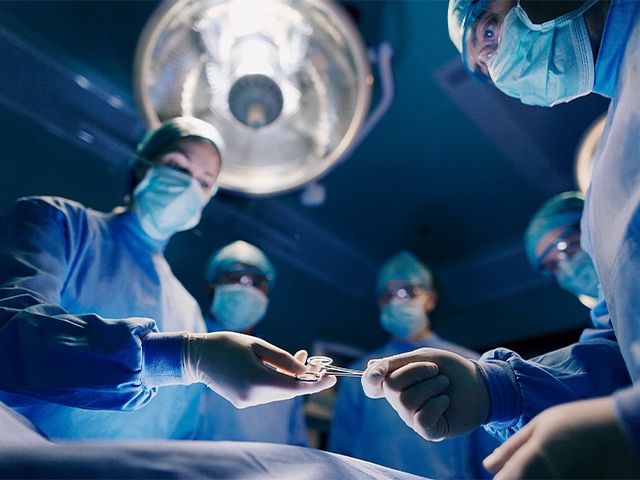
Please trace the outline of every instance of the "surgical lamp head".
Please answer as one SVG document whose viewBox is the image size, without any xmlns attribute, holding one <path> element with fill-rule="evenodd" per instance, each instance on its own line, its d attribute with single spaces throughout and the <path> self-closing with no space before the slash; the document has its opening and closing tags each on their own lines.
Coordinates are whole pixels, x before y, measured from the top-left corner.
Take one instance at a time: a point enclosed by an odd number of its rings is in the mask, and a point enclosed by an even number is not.
<svg viewBox="0 0 640 480">
<path fill-rule="evenodd" d="M 433 290 L 433 277 L 431 271 L 411 253 L 407 251 L 400 251 L 385 262 L 380 269 L 378 273 L 376 289 L 376 295 L 378 296 L 384 291 L 387 284 L 393 281 L 407 281 L 426 290 Z"/>
<path fill-rule="evenodd" d="M 541 259 L 537 257 L 536 250 L 537 246 L 546 234 L 558 228 L 566 226 L 577 226 L 579 227 L 584 206 L 584 198 L 581 192 L 575 191 L 569 191 L 557 195 L 543 203 L 533 216 L 524 234 L 524 240 L 526 253 L 530 263 L 535 270 L 539 269 Z"/>
<path fill-rule="evenodd" d="M 209 283 L 213 283 L 219 278 L 222 273 L 231 272 L 239 272 L 256 273 L 265 277 L 268 283 L 269 291 L 274 287 L 276 273 L 274 266 L 265 254 L 257 247 L 244 241 L 239 240 L 219 249 L 211 255 L 207 263 L 205 271 L 205 280 Z"/>
</svg>

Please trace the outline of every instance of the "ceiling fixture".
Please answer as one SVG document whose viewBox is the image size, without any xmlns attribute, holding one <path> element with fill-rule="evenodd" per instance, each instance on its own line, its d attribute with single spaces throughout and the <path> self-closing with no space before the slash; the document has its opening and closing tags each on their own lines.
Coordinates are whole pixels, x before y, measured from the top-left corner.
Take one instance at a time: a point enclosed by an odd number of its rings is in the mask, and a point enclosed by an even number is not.
<svg viewBox="0 0 640 480">
<path fill-rule="evenodd" d="M 147 127 L 152 128 L 164 120 L 181 115 L 191 115 L 212 123 L 225 138 L 226 150 L 219 180 L 221 189 L 252 196 L 266 196 L 291 191 L 321 178 L 347 154 L 359 138 L 368 114 L 373 80 L 364 44 L 351 18 L 344 8 L 331 0 L 169 0 L 161 3 L 144 28 L 136 50 L 134 89 L 137 103 Z"/>
</svg>

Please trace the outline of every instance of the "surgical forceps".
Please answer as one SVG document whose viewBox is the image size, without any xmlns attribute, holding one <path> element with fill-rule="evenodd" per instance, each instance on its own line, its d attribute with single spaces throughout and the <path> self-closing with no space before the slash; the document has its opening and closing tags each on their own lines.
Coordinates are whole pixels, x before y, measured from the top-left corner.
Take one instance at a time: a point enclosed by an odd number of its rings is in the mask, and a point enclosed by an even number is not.
<svg viewBox="0 0 640 480">
<path fill-rule="evenodd" d="M 363 371 L 340 367 L 332 365 L 333 359 L 327 356 L 312 356 L 307 359 L 306 366 L 307 364 L 308 369 L 305 373 L 296 375 L 296 378 L 301 381 L 310 382 L 318 382 L 325 374 L 337 376 L 344 376 L 361 377 L 364 373 Z"/>
</svg>

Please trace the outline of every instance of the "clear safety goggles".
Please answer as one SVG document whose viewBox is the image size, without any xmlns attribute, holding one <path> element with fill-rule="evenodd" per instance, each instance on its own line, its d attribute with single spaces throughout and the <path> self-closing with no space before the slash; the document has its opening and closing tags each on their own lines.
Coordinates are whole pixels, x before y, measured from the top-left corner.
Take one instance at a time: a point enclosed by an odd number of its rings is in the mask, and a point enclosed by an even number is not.
<svg viewBox="0 0 640 480">
<path fill-rule="evenodd" d="M 492 81 L 488 74 L 488 62 L 498 49 L 500 41 L 499 37 L 495 33 L 499 23 L 495 20 L 485 19 L 486 15 L 485 10 L 488 4 L 492 0 L 473 0 L 470 5 L 463 22 L 462 51 L 462 59 L 465 66 L 474 79 L 481 83 L 488 83 Z M 468 50 L 467 40 L 472 37 L 478 42 L 482 42 L 482 46 L 474 58 Z M 479 25 L 483 31 L 478 32 Z M 475 60 L 475 66 L 472 67 L 473 63 L 472 60 Z"/>
<path fill-rule="evenodd" d="M 269 282 L 265 276 L 256 272 L 246 271 L 233 271 L 231 272 L 225 272 L 220 275 L 213 286 L 220 285 L 238 284 L 248 286 L 252 286 L 265 293 L 268 293 L 269 287 Z"/>
<path fill-rule="evenodd" d="M 560 270 L 562 262 L 574 256 L 581 249 L 580 244 L 580 230 L 576 225 L 568 228 L 559 235 L 549 244 L 538 258 L 538 270 L 545 275 L 556 276 Z"/>
<path fill-rule="evenodd" d="M 408 300 L 416 297 L 427 290 L 414 284 L 408 283 L 406 284 L 399 284 L 386 289 L 381 292 L 378 298 L 379 304 L 383 305 L 391 303 L 395 299 Z"/>
</svg>

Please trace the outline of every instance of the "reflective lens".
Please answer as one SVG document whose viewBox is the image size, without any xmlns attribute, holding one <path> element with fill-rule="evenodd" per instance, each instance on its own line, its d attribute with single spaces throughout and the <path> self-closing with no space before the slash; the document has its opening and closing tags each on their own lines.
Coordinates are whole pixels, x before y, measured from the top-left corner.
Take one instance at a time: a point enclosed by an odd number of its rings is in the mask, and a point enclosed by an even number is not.
<svg viewBox="0 0 640 480">
<path fill-rule="evenodd" d="M 216 282 L 216 285 L 220 285 L 239 284 L 252 286 L 268 294 L 268 280 L 262 275 L 250 272 L 240 271 L 235 272 L 228 272 L 222 273 Z"/>
<path fill-rule="evenodd" d="M 410 284 L 403 284 L 394 286 L 383 291 L 379 296 L 379 304 L 386 304 L 390 303 L 393 299 L 409 299 L 417 297 L 421 292 L 425 291 L 425 289 L 416 285 Z"/>
<path fill-rule="evenodd" d="M 561 263 L 575 255 L 580 249 L 580 232 L 577 226 L 572 226 L 563 232 L 550 243 L 539 257 L 540 266 L 540 270 L 544 273 L 550 274 L 554 276 L 560 271 Z"/>
</svg>

